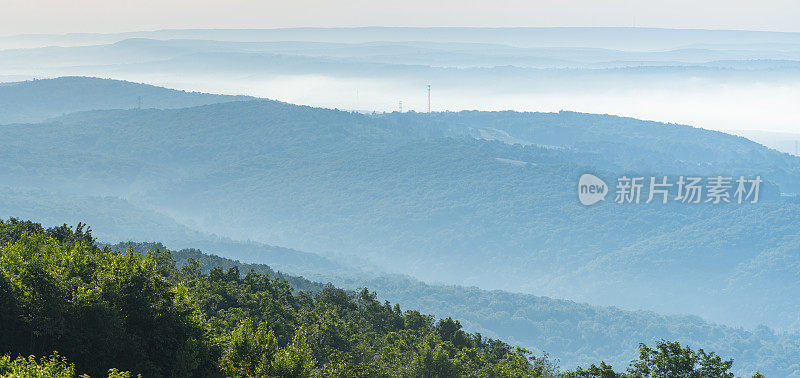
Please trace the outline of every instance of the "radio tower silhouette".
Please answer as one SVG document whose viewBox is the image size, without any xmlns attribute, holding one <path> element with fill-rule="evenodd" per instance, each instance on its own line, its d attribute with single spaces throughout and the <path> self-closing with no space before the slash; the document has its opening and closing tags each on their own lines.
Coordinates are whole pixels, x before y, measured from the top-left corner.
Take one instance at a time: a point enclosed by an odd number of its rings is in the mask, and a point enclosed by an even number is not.
<svg viewBox="0 0 800 378">
<path fill-rule="evenodd" d="M 428 104 L 427 108 L 427 112 L 430 113 L 431 111 L 431 94 L 430 96 L 431 90 L 431 85 L 427 85 Z"/>
</svg>

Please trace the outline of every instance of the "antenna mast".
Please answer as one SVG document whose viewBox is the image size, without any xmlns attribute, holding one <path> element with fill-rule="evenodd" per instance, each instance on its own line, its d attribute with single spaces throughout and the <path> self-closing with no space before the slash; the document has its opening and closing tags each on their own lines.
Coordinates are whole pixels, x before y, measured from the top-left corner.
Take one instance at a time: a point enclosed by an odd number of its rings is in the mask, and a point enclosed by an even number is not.
<svg viewBox="0 0 800 378">
<path fill-rule="evenodd" d="M 427 112 L 430 113 L 431 111 L 431 94 L 430 96 L 431 90 L 431 85 L 427 85 L 428 103 Z"/>
</svg>

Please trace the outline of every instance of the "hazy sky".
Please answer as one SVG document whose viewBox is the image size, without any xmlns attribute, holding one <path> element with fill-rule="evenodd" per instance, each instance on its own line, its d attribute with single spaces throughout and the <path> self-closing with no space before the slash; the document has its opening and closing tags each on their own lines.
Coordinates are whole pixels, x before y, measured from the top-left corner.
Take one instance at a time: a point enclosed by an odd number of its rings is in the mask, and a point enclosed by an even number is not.
<svg viewBox="0 0 800 378">
<path fill-rule="evenodd" d="M 335 27 L 340 26 L 632 26 L 647 27 L 800 31 L 800 3 L 796 0 L 577 0 L 445 0 L 441 1 L 421 0 L 342 0 L 338 1 L 298 0 L 275 1 L 267 0 L 0 0 L 0 35 L 40 33 L 95 32 L 111 32 L 176 28 L 261 28 L 315 26 Z"/>
</svg>

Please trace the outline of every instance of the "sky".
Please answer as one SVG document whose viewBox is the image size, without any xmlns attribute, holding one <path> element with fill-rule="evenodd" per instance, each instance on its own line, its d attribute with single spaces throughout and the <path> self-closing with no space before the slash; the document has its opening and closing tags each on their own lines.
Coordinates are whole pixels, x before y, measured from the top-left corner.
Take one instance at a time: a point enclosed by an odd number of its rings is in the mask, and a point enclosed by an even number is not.
<svg viewBox="0 0 800 378">
<path fill-rule="evenodd" d="M 74 32 L 108 32 L 193 28 L 267 28 L 290 27 L 397 26 L 466 26 L 489 27 L 614 26 L 787 31 L 800 32 L 800 4 L 795 0 L 559 0 L 443 0 L 439 1 L 423 0 L 386 1 L 382 0 L 345 0 L 335 1 L 303 0 L 283 1 L 261 0 L 1 0 L 0 5 L 0 35 L 35 34 L 60 34 Z"/>
</svg>

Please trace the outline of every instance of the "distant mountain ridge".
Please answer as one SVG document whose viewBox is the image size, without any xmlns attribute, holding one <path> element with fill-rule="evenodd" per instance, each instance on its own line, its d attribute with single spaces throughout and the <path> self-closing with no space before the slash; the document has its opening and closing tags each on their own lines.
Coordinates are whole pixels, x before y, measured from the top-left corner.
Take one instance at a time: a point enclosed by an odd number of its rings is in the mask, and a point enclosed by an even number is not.
<svg viewBox="0 0 800 378">
<path fill-rule="evenodd" d="M 356 63 L 379 63 L 395 65 L 423 65 L 435 67 L 455 67 L 460 68 L 513 66 L 523 68 L 622 68 L 628 66 L 701 66 L 756 69 L 797 67 L 797 61 L 800 57 L 800 45 L 769 51 L 728 48 L 686 48 L 646 51 L 580 47 L 518 47 L 504 44 L 490 43 L 395 41 L 379 41 L 352 43 L 304 41 L 259 41 L 245 42 L 212 40 L 131 38 L 108 44 L 67 47 L 52 46 L 28 49 L 0 50 L 1 67 L 8 69 L 70 67 L 85 66 L 130 65 L 169 60 L 200 54 L 224 54 L 232 60 L 239 54 L 251 54 L 343 59 Z"/>
<path fill-rule="evenodd" d="M 83 77 L 61 77 L 54 79 L 45 79 L 11 83 L 6 83 L 0 87 L 0 124 L 39 122 L 49 118 L 80 111 L 108 109 L 162 108 L 179 108 L 232 101 L 251 100 L 255 98 L 244 96 L 227 96 L 174 90 L 143 84 L 115 80 Z"/>
<path fill-rule="evenodd" d="M 515 44 L 525 46 L 567 46 L 600 47 L 630 46 L 642 49 L 673 48 L 697 45 L 719 44 L 800 43 L 800 33 L 756 31 L 602 27 L 555 27 L 481 28 L 459 27 L 362 27 L 340 28 L 308 28 L 245 29 L 197 29 L 149 31 L 108 34 L 76 33 L 60 35 L 20 35 L 0 38 L 0 46 L 20 47 L 42 45 L 72 45 L 90 43 L 110 43 L 130 38 L 179 39 L 206 39 L 226 41 L 301 41 L 306 40 L 332 42 L 403 41 L 428 40 L 455 42 L 460 41 Z"/>
</svg>

